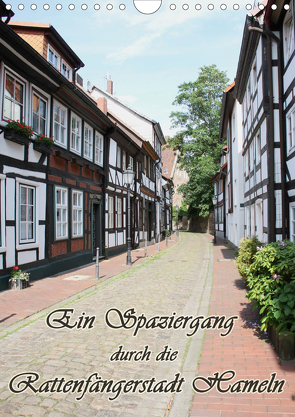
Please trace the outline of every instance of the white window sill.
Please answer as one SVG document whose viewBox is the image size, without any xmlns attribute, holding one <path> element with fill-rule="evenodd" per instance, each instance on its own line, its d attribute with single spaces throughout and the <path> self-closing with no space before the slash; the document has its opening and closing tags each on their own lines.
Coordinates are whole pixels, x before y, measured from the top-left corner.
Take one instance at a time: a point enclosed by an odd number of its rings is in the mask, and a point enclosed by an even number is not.
<svg viewBox="0 0 295 417">
<path fill-rule="evenodd" d="M 36 249 L 40 247 L 39 243 L 33 242 L 24 243 L 26 242 L 19 244 L 16 245 L 16 250 L 25 250 Z"/>
</svg>

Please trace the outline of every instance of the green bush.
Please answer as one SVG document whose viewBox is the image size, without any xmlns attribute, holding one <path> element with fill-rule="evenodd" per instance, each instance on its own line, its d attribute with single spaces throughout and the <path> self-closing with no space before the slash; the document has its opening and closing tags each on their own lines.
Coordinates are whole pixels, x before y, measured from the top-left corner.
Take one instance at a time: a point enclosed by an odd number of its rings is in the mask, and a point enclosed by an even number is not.
<svg viewBox="0 0 295 417">
<path fill-rule="evenodd" d="M 271 243 L 264 247 L 257 247 L 256 253 L 253 256 L 253 261 L 249 266 L 244 269 L 246 280 L 250 290 L 247 294 L 248 301 L 255 300 L 254 308 L 259 306 L 261 314 L 264 313 L 262 320 L 261 330 L 265 330 L 271 325 L 276 324 L 279 330 L 295 330 L 295 310 L 294 306 L 295 300 L 295 247 L 294 243 L 286 241 L 283 242 L 280 241 Z"/>
<path fill-rule="evenodd" d="M 245 238 L 241 239 L 241 240 L 238 252 L 237 261 L 237 266 L 240 273 L 243 278 L 246 279 L 247 271 L 247 270 L 254 259 L 254 255 L 255 255 L 257 251 L 257 247 L 262 247 L 262 243 L 258 240 L 257 236 L 253 236 L 255 237 L 245 239 Z"/>
</svg>

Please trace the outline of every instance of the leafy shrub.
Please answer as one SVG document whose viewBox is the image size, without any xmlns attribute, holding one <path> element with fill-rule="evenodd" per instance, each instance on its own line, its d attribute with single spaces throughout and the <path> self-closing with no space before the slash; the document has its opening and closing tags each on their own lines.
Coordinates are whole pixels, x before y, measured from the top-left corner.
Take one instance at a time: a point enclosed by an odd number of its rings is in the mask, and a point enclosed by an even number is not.
<svg viewBox="0 0 295 417">
<path fill-rule="evenodd" d="M 260 307 L 260 312 L 265 314 L 261 321 L 262 322 L 261 329 L 263 330 L 268 329 L 269 325 L 276 324 L 279 330 L 295 330 L 295 310 L 294 306 L 295 300 L 295 245 L 291 242 L 279 242 L 271 243 L 264 247 L 257 247 L 257 250 L 253 257 L 253 261 L 249 266 L 245 268 L 246 280 L 250 290 L 247 294 L 249 301 L 256 300 L 254 307 Z"/>
<path fill-rule="evenodd" d="M 255 255 L 257 251 L 257 247 L 262 247 L 262 245 L 257 236 L 253 236 L 255 237 L 245 239 L 245 238 L 241 239 L 241 240 L 238 252 L 237 262 L 237 266 L 240 273 L 243 278 L 246 278 L 248 268 L 253 261 L 254 259 L 254 255 Z"/>
</svg>

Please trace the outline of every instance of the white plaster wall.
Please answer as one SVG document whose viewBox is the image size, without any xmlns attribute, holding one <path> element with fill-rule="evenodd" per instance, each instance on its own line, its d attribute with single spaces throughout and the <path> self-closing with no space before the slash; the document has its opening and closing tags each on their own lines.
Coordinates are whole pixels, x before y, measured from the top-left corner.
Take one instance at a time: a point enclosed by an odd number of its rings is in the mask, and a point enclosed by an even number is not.
<svg viewBox="0 0 295 417">
<path fill-rule="evenodd" d="M 1 154 L 12 158 L 20 160 L 24 160 L 24 152 L 25 146 L 13 142 L 9 140 L 5 139 L 3 133 L 0 136 L 0 144 Z"/>
<path fill-rule="evenodd" d="M 118 245 L 123 245 L 124 240 L 124 236 L 123 232 L 119 232 L 118 235 Z"/>
<path fill-rule="evenodd" d="M 26 251 L 18 252 L 18 264 L 20 265 L 36 261 L 36 251 L 34 250 L 30 251 Z"/>
<path fill-rule="evenodd" d="M 6 267 L 9 268 L 14 266 L 15 264 L 15 227 L 11 226 L 7 226 L 6 229 L 7 243 L 6 262 Z"/>
<path fill-rule="evenodd" d="M 109 248 L 111 248 L 115 246 L 116 246 L 116 244 L 115 233 L 109 233 Z"/>
</svg>

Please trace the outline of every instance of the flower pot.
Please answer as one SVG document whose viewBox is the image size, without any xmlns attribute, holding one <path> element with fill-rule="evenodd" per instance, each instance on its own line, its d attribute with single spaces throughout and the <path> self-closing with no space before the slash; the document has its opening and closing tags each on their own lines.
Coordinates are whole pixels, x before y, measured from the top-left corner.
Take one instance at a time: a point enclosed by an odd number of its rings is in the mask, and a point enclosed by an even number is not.
<svg viewBox="0 0 295 417">
<path fill-rule="evenodd" d="M 28 287 L 28 281 L 21 279 L 17 278 L 10 280 L 10 289 L 15 290 L 20 290 Z"/>
<path fill-rule="evenodd" d="M 45 144 L 41 142 L 35 141 L 34 143 L 33 141 L 33 146 L 34 150 L 35 150 L 42 153 L 49 154 L 47 155 L 51 154 L 52 150 L 52 148 Z"/>
<path fill-rule="evenodd" d="M 4 138 L 6 139 L 22 145 L 26 145 L 30 143 L 30 138 L 20 133 L 13 130 L 5 130 L 4 133 Z"/>
</svg>

